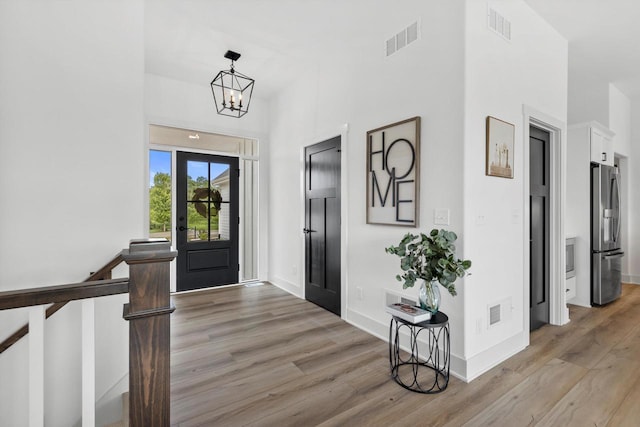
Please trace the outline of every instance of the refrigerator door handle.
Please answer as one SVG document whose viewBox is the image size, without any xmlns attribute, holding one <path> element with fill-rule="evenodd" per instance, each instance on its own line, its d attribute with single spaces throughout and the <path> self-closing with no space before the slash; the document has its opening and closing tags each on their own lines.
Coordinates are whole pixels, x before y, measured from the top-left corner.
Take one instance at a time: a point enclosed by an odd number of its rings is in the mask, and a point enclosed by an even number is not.
<svg viewBox="0 0 640 427">
<path fill-rule="evenodd" d="M 621 226 L 621 207 L 619 187 L 619 182 L 616 174 L 613 179 L 616 195 L 617 207 L 616 205 L 617 217 L 616 219 L 617 223 L 617 228 L 615 236 L 615 243 L 619 243 L 620 232 Z"/>
<path fill-rule="evenodd" d="M 619 258 L 623 256 L 624 256 L 624 252 L 619 252 L 609 255 L 607 255 L 603 256 L 603 259 L 612 259 Z"/>
</svg>

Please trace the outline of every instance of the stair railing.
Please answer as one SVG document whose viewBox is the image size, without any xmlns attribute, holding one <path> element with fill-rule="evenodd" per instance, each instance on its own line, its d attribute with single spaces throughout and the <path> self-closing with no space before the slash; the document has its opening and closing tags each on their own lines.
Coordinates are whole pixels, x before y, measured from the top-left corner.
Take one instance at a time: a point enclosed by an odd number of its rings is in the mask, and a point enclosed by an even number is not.
<svg viewBox="0 0 640 427">
<path fill-rule="evenodd" d="M 97 271 L 90 274 L 88 278 L 84 280 L 85 285 L 90 286 L 88 282 L 111 279 L 113 270 L 124 261 L 122 253 L 118 253 L 110 262 Z M 9 348 L 23 337 L 29 333 L 29 325 L 25 324 L 13 334 L 0 343 L 0 354 Z M 54 303 L 46 309 L 45 316 L 46 320 L 66 305 L 69 301 L 64 301 Z M 120 293 L 128 293 L 127 289 Z"/>
<path fill-rule="evenodd" d="M 170 301 L 169 264 L 177 254 L 166 239 L 145 239 L 131 241 L 130 245 L 98 272 L 92 274 L 87 282 L 12 291 L 0 292 L 0 310 L 30 307 L 29 324 L 22 328 L 1 344 L 4 351 L 29 331 L 29 426 L 44 426 L 44 320 L 68 302 L 83 299 L 82 311 L 83 325 L 83 348 L 87 347 L 85 338 L 93 344 L 93 298 L 124 293 L 129 293 L 129 303 L 124 305 L 123 316 L 129 323 L 129 421 L 131 426 L 170 426 L 170 374 L 169 370 L 170 338 L 170 315 L 175 308 Z M 95 425 L 95 365 L 94 361 L 95 349 L 87 355 L 83 354 L 83 400 L 82 419 L 83 427 Z M 126 279 L 111 279 L 111 272 L 122 260 L 128 264 L 130 277 Z M 53 304 L 45 312 L 44 304 Z M 47 315 L 54 306 L 53 312 Z"/>
</svg>

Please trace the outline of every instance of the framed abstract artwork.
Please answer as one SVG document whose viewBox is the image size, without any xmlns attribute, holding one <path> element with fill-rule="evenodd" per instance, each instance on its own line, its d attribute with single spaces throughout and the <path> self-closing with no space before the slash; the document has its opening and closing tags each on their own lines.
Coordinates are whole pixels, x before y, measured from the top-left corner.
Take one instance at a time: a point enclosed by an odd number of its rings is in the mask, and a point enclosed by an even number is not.
<svg viewBox="0 0 640 427">
<path fill-rule="evenodd" d="M 514 142 L 515 126 L 507 122 L 501 120 L 494 117 L 488 116 L 486 120 L 486 175 L 507 178 L 513 178 L 514 152 Z"/>
<path fill-rule="evenodd" d="M 418 227 L 419 209 L 419 167 L 420 117 L 414 117 L 409 119 L 368 131 L 366 144 L 367 198 L 366 220 L 368 224 L 382 224 Z"/>
</svg>

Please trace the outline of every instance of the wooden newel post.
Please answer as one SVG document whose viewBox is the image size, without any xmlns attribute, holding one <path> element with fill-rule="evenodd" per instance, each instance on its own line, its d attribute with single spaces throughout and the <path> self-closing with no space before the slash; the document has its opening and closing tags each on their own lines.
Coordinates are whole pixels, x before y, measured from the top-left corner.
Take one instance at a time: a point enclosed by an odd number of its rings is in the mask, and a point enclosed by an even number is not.
<svg viewBox="0 0 640 427">
<path fill-rule="evenodd" d="M 129 303 L 124 306 L 123 318 L 130 322 L 129 329 L 130 340 L 129 357 L 129 397 L 130 423 L 131 427 L 146 426 L 162 427 L 170 425 L 170 315 L 175 309 L 170 299 L 170 263 L 178 253 L 171 250 L 170 243 L 165 239 L 131 240 L 129 248 L 122 251 L 122 255 L 129 268 Z"/>
</svg>

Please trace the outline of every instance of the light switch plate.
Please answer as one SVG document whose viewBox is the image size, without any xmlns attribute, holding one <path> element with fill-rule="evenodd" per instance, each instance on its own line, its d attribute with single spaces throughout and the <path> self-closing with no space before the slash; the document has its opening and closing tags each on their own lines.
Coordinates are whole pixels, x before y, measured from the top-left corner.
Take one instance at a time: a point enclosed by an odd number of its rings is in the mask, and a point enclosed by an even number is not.
<svg viewBox="0 0 640 427">
<path fill-rule="evenodd" d="M 450 210 L 448 209 L 441 208 L 439 209 L 435 209 L 434 214 L 434 224 L 439 225 L 450 225 Z"/>
</svg>

